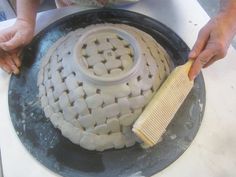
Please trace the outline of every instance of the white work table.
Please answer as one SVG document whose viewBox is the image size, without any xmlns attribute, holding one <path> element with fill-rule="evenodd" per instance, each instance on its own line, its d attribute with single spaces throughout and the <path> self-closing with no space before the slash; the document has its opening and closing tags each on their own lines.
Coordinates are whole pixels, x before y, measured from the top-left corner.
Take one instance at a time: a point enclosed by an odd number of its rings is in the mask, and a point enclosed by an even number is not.
<svg viewBox="0 0 236 177">
<path fill-rule="evenodd" d="M 227 55 L 224 60 L 220 61 L 203 71 L 206 88 L 206 107 L 202 123 L 198 133 L 191 145 L 183 155 L 167 168 L 153 176 L 159 177 L 235 177 L 236 175 L 236 82 L 236 53 L 234 49 L 230 48 Z M 10 119 L 8 104 L 8 88 L 10 76 L 0 70 L 0 144 L 2 156 L 4 177 L 55 177 L 57 175 L 46 168 L 37 161 L 27 151 L 17 136 Z M 201 7 L 196 0 L 144 0 L 131 6 L 122 7 L 125 9 L 141 13 L 156 19 L 169 27 L 179 35 L 187 44 L 191 48 L 195 42 L 198 32 L 204 24 L 208 21 L 209 17 Z M 69 8 L 57 9 L 40 13 L 37 17 L 37 22 L 36 33 L 51 23 L 64 16 L 82 10 L 76 7 L 67 7 Z M 6 28 L 14 23 L 14 19 L 6 21 L 0 23 L 0 29 Z"/>
</svg>

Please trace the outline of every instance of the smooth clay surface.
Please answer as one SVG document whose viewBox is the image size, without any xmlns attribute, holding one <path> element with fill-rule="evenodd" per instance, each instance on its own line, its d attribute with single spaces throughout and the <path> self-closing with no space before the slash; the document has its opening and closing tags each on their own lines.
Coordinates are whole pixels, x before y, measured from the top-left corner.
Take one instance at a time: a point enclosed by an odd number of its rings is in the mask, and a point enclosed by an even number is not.
<svg viewBox="0 0 236 177">
<path fill-rule="evenodd" d="M 148 34 L 133 27 L 121 24 L 98 24 L 82 28 L 72 32 L 61 38 L 51 47 L 43 58 L 38 77 L 39 96 L 41 100 L 41 104 L 45 114 L 51 121 L 56 128 L 60 129 L 63 135 L 75 143 L 86 149 L 102 151 L 107 149 L 129 147 L 140 141 L 131 130 L 133 124 L 162 83 L 170 73 L 170 58 L 166 51 Z M 90 31 L 96 31 L 97 28 L 99 32 L 97 34 Z M 101 30 L 107 28 L 111 31 Z M 114 79 L 120 78 L 119 82 Z M 125 38 L 129 36 L 132 38 Z"/>
</svg>

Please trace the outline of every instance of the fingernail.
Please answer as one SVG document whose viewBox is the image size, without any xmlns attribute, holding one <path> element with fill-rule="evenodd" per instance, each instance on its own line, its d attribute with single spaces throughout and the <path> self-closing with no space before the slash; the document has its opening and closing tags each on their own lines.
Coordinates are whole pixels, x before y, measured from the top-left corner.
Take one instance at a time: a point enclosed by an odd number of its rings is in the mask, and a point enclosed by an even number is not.
<svg viewBox="0 0 236 177">
<path fill-rule="evenodd" d="M 192 77 L 192 81 L 195 80 L 195 79 L 197 76 L 198 75 L 195 75 Z"/>
<path fill-rule="evenodd" d="M 16 75 L 20 74 L 19 73 L 19 69 L 15 70 L 12 72 Z"/>
<path fill-rule="evenodd" d="M 13 73 L 17 75 L 18 73 L 19 75 L 19 70 L 15 65 L 13 68 Z"/>
<path fill-rule="evenodd" d="M 10 65 L 11 70 L 12 68 L 13 73 L 18 69 L 13 63 L 12 65 Z"/>
<path fill-rule="evenodd" d="M 189 53 L 189 58 L 195 58 L 196 56 L 196 52 L 192 51 Z"/>
<path fill-rule="evenodd" d="M 190 74 L 189 73 L 189 77 L 190 81 L 193 81 L 196 77 L 198 75 L 194 74 L 196 75 Z"/>
</svg>

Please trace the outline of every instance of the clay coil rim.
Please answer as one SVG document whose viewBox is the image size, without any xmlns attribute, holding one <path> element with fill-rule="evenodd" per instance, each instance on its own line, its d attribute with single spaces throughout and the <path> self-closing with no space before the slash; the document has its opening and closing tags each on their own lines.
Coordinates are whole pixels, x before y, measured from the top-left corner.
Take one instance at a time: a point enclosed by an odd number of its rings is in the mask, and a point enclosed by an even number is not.
<svg viewBox="0 0 236 177">
<path fill-rule="evenodd" d="M 73 50 L 73 58 L 76 64 L 77 62 L 78 64 L 74 66 L 79 70 L 82 77 L 84 79 L 97 85 L 114 85 L 127 82 L 131 78 L 135 77 L 142 66 L 144 61 L 142 61 L 141 54 L 141 48 L 137 40 L 130 34 L 124 30 L 116 27 L 117 28 L 110 26 L 106 26 L 102 27 L 99 27 L 95 29 L 90 30 L 84 33 L 84 35 L 80 37 L 78 41 L 76 43 Z M 79 52 L 82 47 L 82 46 L 86 40 L 87 39 L 91 36 L 95 34 L 101 33 L 105 33 L 105 32 L 117 34 L 118 35 L 124 39 L 129 42 L 129 43 L 132 47 L 134 51 L 134 62 L 132 68 L 128 71 L 118 76 L 106 77 L 100 77 L 95 75 L 88 72 L 88 70 L 83 67 L 83 60 L 81 59 L 80 52 Z"/>
</svg>

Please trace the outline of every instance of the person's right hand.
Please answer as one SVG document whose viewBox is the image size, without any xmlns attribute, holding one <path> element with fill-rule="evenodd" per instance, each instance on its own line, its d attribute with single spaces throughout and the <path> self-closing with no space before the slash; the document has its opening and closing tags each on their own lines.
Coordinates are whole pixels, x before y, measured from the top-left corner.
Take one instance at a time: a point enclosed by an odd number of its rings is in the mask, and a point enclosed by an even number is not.
<svg viewBox="0 0 236 177">
<path fill-rule="evenodd" d="M 22 47 L 26 45 L 32 40 L 34 32 L 34 24 L 33 24 L 22 19 L 17 19 L 14 25 L 1 31 L 0 32 L 0 68 L 1 68 L 5 71 L 10 74 L 11 73 L 17 74 L 19 73 L 19 69 L 21 65 L 21 61 L 19 57 L 19 52 L 21 51 Z"/>
</svg>

